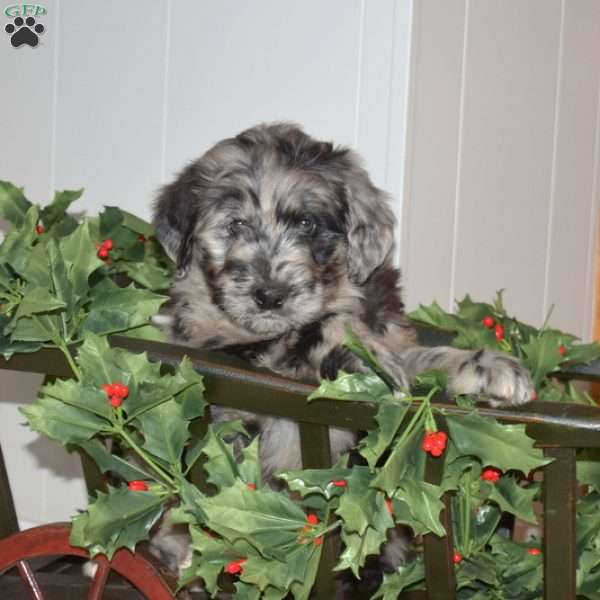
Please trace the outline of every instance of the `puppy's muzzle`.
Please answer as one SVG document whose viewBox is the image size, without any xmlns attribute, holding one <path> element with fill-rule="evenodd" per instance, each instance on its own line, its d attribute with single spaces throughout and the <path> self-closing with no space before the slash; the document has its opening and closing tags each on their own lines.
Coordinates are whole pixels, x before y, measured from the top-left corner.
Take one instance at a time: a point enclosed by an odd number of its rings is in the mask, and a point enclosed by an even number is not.
<svg viewBox="0 0 600 600">
<path fill-rule="evenodd" d="M 288 291 L 286 286 L 270 283 L 270 284 L 255 288 L 252 292 L 252 297 L 257 307 L 263 310 L 275 310 L 279 309 L 283 306 L 284 302 L 288 295 Z"/>
</svg>

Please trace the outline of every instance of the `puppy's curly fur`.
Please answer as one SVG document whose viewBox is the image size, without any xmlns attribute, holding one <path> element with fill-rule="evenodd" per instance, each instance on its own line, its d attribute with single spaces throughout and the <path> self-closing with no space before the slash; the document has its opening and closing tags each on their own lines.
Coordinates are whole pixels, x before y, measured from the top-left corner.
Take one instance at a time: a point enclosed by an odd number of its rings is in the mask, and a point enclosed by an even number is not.
<svg viewBox="0 0 600 600">
<path fill-rule="evenodd" d="M 474 352 L 444 347 L 428 348 L 417 346 L 415 333 L 404 313 L 398 271 L 391 262 L 395 221 L 386 194 L 374 186 L 354 151 L 314 139 L 292 124 L 281 123 L 254 127 L 215 145 L 196 161 L 187 166 L 172 183 L 164 187 L 155 205 L 155 222 L 158 237 L 177 264 L 178 274 L 173 287 L 173 335 L 177 341 L 209 350 L 219 350 L 239 355 L 285 376 L 313 381 L 335 377 L 338 370 L 355 371 L 363 367 L 342 344 L 346 329 L 350 328 L 369 346 L 400 386 L 408 386 L 418 373 L 431 368 L 447 370 L 453 393 L 480 393 L 495 405 L 522 404 L 530 399 L 533 387 L 528 372 L 510 357 L 486 350 Z M 242 415 L 253 422 L 261 437 L 262 462 L 267 478 L 276 471 L 301 467 L 297 427 L 289 421 Z M 332 450 L 335 456 L 349 448 L 355 440 L 348 432 L 332 431 Z M 217 418 L 232 417 L 226 411 Z"/>
</svg>

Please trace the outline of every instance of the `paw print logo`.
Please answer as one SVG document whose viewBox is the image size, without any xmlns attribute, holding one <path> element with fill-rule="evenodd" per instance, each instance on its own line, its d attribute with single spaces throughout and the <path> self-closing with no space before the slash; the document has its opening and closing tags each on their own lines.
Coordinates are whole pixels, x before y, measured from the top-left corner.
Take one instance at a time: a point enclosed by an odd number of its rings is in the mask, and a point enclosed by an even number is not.
<svg viewBox="0 0 600 600">
<path fill-rule="evenodd" d="M 10 23 L 5 26 L 5 30 L 7 34 L 11 35 L 10 40 L 12 46 L 16 48 L 24 44 L 33 47 L 37 47 L 39 40 L 39 34 L 42 34 L 46 30 L 42 24 L 37 24 L 34 18 L 30 16 L 24 20 L 22 17 L 18 16 Z"/>
</svg>

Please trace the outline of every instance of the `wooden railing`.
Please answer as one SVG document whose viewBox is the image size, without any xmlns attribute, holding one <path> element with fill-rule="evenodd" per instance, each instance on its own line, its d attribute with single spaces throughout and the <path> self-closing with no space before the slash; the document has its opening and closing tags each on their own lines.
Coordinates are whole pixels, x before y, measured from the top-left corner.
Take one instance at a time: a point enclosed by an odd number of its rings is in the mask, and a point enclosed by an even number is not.
<svg viewBox="0 0 600 600">
<path fill-rule="evenodd" d="M 325 468 L 330 467 L 329 426 L 359 431 L 374 427 L 375 408 L 365 403 L 341 402 L 323 399 L 307 403 L 305 398 L 315 389 L 312 385 L 287 379 L 256 368 L 226 356 L 163 343 L 144 341 L 123 337 L 112 337 L 112 345 L 136 352 L 146 351 L 151 360 L 160 360 L 168 368 L 177 364 L 185 354 L 191 359 L 197 371 L 204 376 L 209 403 L 295 420 L 299 425 L 303 468 Z M 553 462 L 544 469 L 544 597 L 548 600 L 575 600 L 576 578 L 575 508 L 577 486 L 575 463 L 575 449 L 600 447 L 600 407 L 533 402 L 524 406 L 510 409 L 497 409 L 481 406 L 481 414 L 495 417 L 506 423 L 525 423 L 527 433 Z M 451 600 L 456 597 L 450 505 L 450 498 L 447 493 L 441 519 L 450 535 L 440 538 L 432 534 L 424 536 L 424 555 L 427 591 L 406 593 L 403 598 L 438 600 Z M 52 377 L 69 377 L 71 372 L 62 354 L 54 349 L 45 349 L 33 354 L 14 355 L 9 361 L 0 360 L 0 368 L 43 374 Z M 336 541 L 331 539 L 325 545 L 315 590 L 317 599 L 332 599 L 338 596 L 338 580 L 332 576 L 332 568 L 337 561 Z M 0 451 L 0 538 L 17 530 L 16 519 Z M 600 380 L 600 360 L 592 365 L 561 373 L 561 378 Z M 83 458 L 87 486 L 93 490 L 103 487 L 104 482 L 91 460 Z M 430 457 L 425 474 L 430 483 L 440 483 L 444 462 Z M 462 414 L 467 410 L 450 404 L 442 396 L 435 398 L 435 404 L 451 414 Z M 211 419 L 208 415 L 194 423 L 194 434 L 202 435 Z M 202 488 L 205 484 L 203 470 L 199 468 L 192 473 L 192 480 Z M 440 341 L 429 336 L 427 342 Z M 439 425 L 444 428 L 442 416 Z"/>
</svg>

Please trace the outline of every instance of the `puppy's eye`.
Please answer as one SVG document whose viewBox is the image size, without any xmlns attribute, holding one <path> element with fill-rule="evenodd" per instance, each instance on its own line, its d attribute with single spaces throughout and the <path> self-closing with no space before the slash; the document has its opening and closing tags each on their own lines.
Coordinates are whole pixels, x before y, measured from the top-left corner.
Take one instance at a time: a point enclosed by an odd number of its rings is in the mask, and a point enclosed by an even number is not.
<svg viewBox="0 0 600 600">
<path fill-rule="evenodd" d="M 308 216 L 304 216 L 298 223 L 298 229 L 303 233 L 309 234 L 313 232 L 316 228 L 316 222 L 312 217 Z"/>
<path fill-rule="evenodd" d="M 229 233 L 233 235 L 239 234 L 244 228 L 248 227 L 248 223 L 244 220 L 240 219 L 235 219 L 228 224 L 227 228 Z"/>
</svg>

